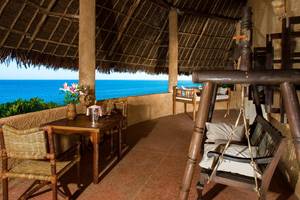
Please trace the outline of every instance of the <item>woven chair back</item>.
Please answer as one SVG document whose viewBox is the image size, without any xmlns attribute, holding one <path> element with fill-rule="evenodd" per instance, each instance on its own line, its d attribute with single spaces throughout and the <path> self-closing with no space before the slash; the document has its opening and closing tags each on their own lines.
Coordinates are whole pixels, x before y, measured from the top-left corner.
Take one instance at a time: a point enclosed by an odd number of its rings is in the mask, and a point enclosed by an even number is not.
<svg viewBox="0 0 300 200">
<path fill-rule="evenodd" d="M 47 156 L 47 149 L 46 136 L 43 130 L 41 130 L 38 128 L 29 129 L 25 130 L 18 130 L 12 127 L 3 124 L 2 128 L 4 140 L 4 144 L 6 152 L 8 157 L 12 158 L 27 159 L 45 159 Z"/>
</svg>

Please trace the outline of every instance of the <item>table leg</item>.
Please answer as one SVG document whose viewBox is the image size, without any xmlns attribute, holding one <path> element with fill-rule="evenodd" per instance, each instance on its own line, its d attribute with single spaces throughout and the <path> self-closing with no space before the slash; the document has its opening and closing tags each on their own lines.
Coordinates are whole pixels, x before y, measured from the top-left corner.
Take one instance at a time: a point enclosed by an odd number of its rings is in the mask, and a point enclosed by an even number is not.
<svg viewBox="0 0 300 200">
<path fill-rule="evenodd" d="M 100 133 L 99 132 L 95 132 L 92 137 L 93 149 L 93 183 L 96 184 L 98 183 L 99 165 L 99 137 Z"/>
</svg>

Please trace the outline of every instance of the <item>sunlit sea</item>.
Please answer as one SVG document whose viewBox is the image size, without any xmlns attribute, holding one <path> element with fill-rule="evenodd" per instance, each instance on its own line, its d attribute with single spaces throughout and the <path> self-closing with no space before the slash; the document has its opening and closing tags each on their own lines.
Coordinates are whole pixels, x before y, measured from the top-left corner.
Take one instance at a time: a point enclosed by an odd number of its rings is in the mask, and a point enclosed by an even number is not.
<svg viewBox="0 0 300 200">
<path fill-rule="evenodd" d="M 20 98 L 25 99 L 29 99 L 34 97 L 38 97 L 43 99 L 47 102 L 54 102 L 59 104 L 63 104 L 63 100 L 64 94 L 59 90 L 63 85 L 66 81 L 69 84 L 78 82 L 78 80 L 0 80 L 0 103 L 4 103 L 13 101 Z M 137 96 L 149 94 L 166 93 L 168 89 L 168 80 L 96 80 L 96 96 L 97 100 L 133 96 Z M 187 87 L 196 86 L 200 86 L 191 82 L 193 81 L 179 81 L 177 85 Z"/>
</svg>

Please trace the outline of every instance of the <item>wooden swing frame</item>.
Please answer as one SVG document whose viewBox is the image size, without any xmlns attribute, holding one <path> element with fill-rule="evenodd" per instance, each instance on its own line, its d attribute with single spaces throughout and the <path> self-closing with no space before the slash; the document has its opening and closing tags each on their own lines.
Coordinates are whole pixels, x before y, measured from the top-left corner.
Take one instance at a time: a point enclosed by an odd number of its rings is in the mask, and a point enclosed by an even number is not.
<svg viewBox="0 0 300 200">
<path fill-rule="evenodd" d="M 293 137 L 298 163 L 300 159 L 300 108 L 298 99 L 294 84 L 300 84 L 300 70 L 270 70 L 266 71 L 254 71 L 250 72 L 244 71 L 199 71 L 193 73 L 193 82 L 200 83 L 204 82 L 204 86 L 197 114 L 189 150 L 187 163 L 182 183 L 180 194 L 180 200 L 187 200 L 195 167 L 196 165 L 198 155 L 200 151 L 200 159 L 202 158 L 203 152 L 201 151 L 204 137 L 205 123 L 211 119 L 214 103 L 215 105 L 214 93 L 217 84 L 241 84 L 264 85 L 280 85 L 280 90 L 282 95 L 287 117 Z M 259 108 L 258 101 L 254 98 L 257 110 Z"/>
</svg>

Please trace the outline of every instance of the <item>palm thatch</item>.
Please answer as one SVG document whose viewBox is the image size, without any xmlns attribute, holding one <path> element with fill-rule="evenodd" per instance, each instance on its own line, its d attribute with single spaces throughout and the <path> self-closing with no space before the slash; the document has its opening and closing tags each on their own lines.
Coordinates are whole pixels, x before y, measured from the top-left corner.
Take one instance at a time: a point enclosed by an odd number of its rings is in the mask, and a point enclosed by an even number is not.
<svg viewBox="0 0 300 200">
<path fill-rule="evenodd" d="M 246 4 L 246 0 L 176 0 L 172 1 L 162 0 L 97 0 L 96 13 L 96 66 L 99 71 L 108 73 L 112 71 L 127 72 L 145 71 L 149 73 L 168 73 L 168 12 L 171 6 L 177 8 L 179 13 L 178 21 L 179 33 L 179 74 L 189 74 L 196 69 L 218 69 L 228 67 L 229 54 L 232 43 L 232 37 L 235 32 L 235 27 L 241 14 L 242 7 Z M 0 0 L 0 62 L 15 59 L 20 63 L 28 65 L 45 65 L 52 68 L 59 68 L 78 69 L 78 44 L 79 0 Z"/>
</svg>

